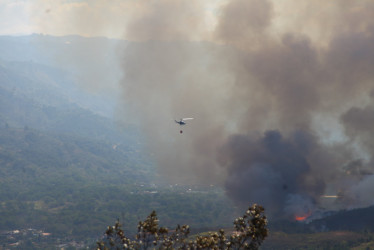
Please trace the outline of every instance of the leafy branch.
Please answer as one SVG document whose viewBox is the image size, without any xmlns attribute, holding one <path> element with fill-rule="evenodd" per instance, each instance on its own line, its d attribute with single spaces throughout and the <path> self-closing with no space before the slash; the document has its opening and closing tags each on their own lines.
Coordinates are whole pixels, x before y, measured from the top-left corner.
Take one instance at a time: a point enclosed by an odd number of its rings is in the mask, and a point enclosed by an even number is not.
<svg viewBox="0 0 374 250">
<path fill-rule="evenodd" d="M 264 209 L 261 205 L 254 204 L 246 211 L 244 215 L 234 220 L 234 231 L 228 237 L 222 228 L 216 232 L 211 232 L 206 236 L 198 235 L 194 237 L 189 237 L 190 229 L 188 225 L 178 225 L 171 234 L 168 229 L 164 227 L 159 227 L 157 215 L 154 210 L 145 220 L 138 223 L 138 232 L 133 240 L 127 237 L 122 229 L 121 225 L 118 220 L 114 226 L 109 226 L 106 231 L 102 240 L 97 243 L 97 250 L 122 249 L 187 249 L 258 249 L 264 240 L 268 235 L 267 220 L 264 214 Z"/>
</svg>

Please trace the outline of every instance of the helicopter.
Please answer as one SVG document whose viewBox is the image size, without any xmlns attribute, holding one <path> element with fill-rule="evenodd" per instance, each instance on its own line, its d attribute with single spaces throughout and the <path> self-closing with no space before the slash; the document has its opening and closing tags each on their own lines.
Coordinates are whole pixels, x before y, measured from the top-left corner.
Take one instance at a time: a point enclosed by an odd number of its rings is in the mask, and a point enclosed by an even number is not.
<svg viewBox="0 0 374 250">
<path fill-rule="evenodd" d="M 175 122 L 182 126 L 188 124 L 184 121 L 195 119 L 193 118 L 182 118 L 179 120 L 175 120 Z M 181 135 L 183 132 L 181 129 L 180 131 Z"/>
</svg>

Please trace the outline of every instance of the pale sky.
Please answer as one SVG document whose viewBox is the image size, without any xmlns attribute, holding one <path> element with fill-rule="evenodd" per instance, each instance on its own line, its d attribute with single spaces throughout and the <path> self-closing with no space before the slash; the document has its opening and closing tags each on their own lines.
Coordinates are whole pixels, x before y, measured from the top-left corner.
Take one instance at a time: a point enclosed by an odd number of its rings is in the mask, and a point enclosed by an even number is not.
<svg viewBox="0 0 374 250">
<path fill-rule="evenodd" d="M 134 37 L 126 31 L 131 22 L 152 21 L 165 26 L 166 22 L 172 22 L 176 19 L 184 20 L 180 29 L 188 33 L 188 40 L 212 40 L 211 34 L 214 30 L 221 11 L 221 7 L 231 1 L 227 0 L 156 0 L 113 0 L 109 1 L 99 0 L 0 0 L 0 35 L 21 35 L 35 33 L 40 33 L 60 36 L 75 34 L 85 36 L 102 36 L 112 38 L 119 38 L 131 40 L 145 37 Z M 318 15 L 329 16 L 334 16 L 329 3 L 325 4 L 318 0 L 311 3 L 307 1 L 284 0 L 280 1 L 272 0 L 273 16 L 272 27 L 274 35 L 280 30 L 300 29 L 299 24 L 301 18 L 306 23 L 302 31 L 318 34 L 319 28 L 313 22 L 307 21 L 310 16 L 315 14 L 315 10 L 318 10 Z M 160 21 L 165 15 L 170 17 L 164 24 Z M 186 26 L 185 19 L 196 20 L 190 22 L 191 26 Z M 169 16 L 172 11 L 174 15 Z M 165 13 L 161 13 L 164 8 Z"/>
<path fill-rule="evenodd" d="M 129 20 L 141 16 L 145 15 L 156 5 L 162 2 L 167 2 L 171 3 L 174 1 L 148 1 L 126 0 L 114 0 L 110 1 L 98 0 L 32 0 L 28 1 L 24 0 L 0 0 L 0 35 L 21 35 L 35 33 L 40 33 L 54 35 L 67 35 L 76 34 L 84 36 L 103 36 L 111 38 L 126 38 L 126 26 Z M 203 12 L 197 13 L 204 16 L 205 23 L 200 23 L 200 25 L 211 30 L 215 23 L 216 8 L 224 1 L 220 0 L 208 0 L 197 3 Z M 187 3 L 189 1 L 179 1 Z"/>
<path fill-rule="evenodd" d="M 145 40 L 178 40 L 219 42 L 215 33 L 218 22 L 222 16 L 222 10 L 227 4 L 238 0 L 97 0 L 0 0 L 0 35 L 23 35 L 37 33 L 59 36 L 65 35 L 98 36 L 136 41 Z M 327 44 L 336 29 L 343 29 L 348 26 L 341 26 L 340 21 L 351 17 L 343 13 L 351 14 L 356 11 L 361 12 L 360 8 L 366 8 L 367 1 L 343 2 L 316 0 L 312 1 L 294 0 L 269 0 L 271 10 L 271 23 L 267 27 L 266 34 L 276 37 L 281 37 L 285 32 L 296 33 L 305 35 L 315 43 L 322 46 Z M 261 16 L 261 14 L 249 9 L 245 12 L 247 16 Z M 138 27 L 149 27 L 143 30 Z"/>
</svg>

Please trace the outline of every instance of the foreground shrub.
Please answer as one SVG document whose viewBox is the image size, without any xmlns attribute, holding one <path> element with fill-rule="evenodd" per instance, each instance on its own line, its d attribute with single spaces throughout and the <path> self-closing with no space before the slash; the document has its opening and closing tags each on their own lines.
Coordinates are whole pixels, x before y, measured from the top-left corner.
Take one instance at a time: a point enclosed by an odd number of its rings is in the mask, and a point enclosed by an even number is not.
<svg viewBox="0 0 374 250">
<path fill-rule="evenodd" d="M 106 231 L 102 240 L 97 243 L 97 249 L 101 250 L 114 249 L 204 249 L 258 249 L 268 234 L 267 224 L 267 220 L 264 214 L 264 207 L 255 204 L 248 208 L 248 209 L 242 217 L 238 217 L 234 222 L 234 229 L 230 235 L 226 235 L 223 228 L 216 232 L 211 232 L 207 235 L 199 235 L 189 238 L 190 230 L 189 225 L 177 226 L 175 230 L 171 232 L 166 227 L 159 227 L 157 215 L 154 210 L 144 221 L 139 222 L 138 227 L 138 232 L 133 239 L 127 237 L 122 229 L 121 225 L 118 220 L 114 226 L 109 226 Z"/>
</svg>

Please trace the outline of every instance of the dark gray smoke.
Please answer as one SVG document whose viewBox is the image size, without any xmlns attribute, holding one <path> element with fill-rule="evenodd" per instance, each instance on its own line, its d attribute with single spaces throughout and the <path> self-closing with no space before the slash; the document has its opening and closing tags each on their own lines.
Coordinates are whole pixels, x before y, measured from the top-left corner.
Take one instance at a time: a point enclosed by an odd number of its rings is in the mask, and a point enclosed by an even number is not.
<svg viewBox="0 0 374 250">
<path fill-rule="evenodd" d="M 243 205 L 256 202 L 262 204 L 269 210 L 271 214 L 280 215 L 285 212 L 294 217 L 296 211 L 282 211 L 286 207 L 301 203 L 300 198 L 305 206 L 307 201 L 314 205 L 318 199 L 323 193 L 325 189 L 325 184 L 321 178 L 317 176 L 312 176 L 313 179 L 308 178 L 311 173 L 311 166 L 308 161 L 308 157 L 315 148 L 315 138 L 310 134 L 300 131 L 295 131 L 289 138 L 285 138 L 277 131 L 268 131 L 262 136 L 253 138 L 248 136 L 238 135 L 230 137 L 228 143 L 223 147 L 220 156 L 221 164 L 228 168 L 228 173 L 225 185 L 228 195 L 236 200 L 244 203 Z M 310 211 L 297 211 L 304 214 Z M 308 205 L 307 209 L 314 209 Z"/>
<path fill-rule="evenodd" d="M 374 3 L 370 1 L 311 2 L 285 1 L 283 6 L 278 1 L 252 0 L 228 0 L 215 12 L 217 23 L 214 30 L 207 35 L 200 29 L 196 33 L 193 26 L 204 22 L 203 12 L 196 1 L 164 1 L 148 6 L 141 16 L 132 20 L 127 28 L 127 35 L 141 41 L 128 45 L 122 58 L 123 78 L 123 106 L 126 111 L 123 119 L 139 121 L 148 141 L 148 150 L 157 163 L 161 173 L 172 180 L 190 183 L 218 184 L 224 186 L 228 195 L 239 204 L 262 203 L 273 216 L 286 213 L 288 215 L 307 214 L 324 205 L 324 195 L 339 195 L 334 206 L 345 207 L 357 207 L 373 204 L 374 200 L 368 195 L 373 188 L 374 110 L 371 97 L 374 89 L 374 18 Z M 195 117 L 185 128 L 183 134 L 179 134 L 179 128 L 172 119 Z M 295 13 L 291 13 L 288 5 L 293 6 Z M 196 37 L 210 42 L 196 41 Z"/>
<path fill-rule="evenodd" d="M 347 197 L 344 201 L 354 208 L 359 204 L 362 206 L 367 205 L 374 205 L 374 199 L 370 192 L 374 187 L 374 127 L 373 128 L 374 120 L 374 97 L 368 105 L 361 107 L 353 107 L 351 108 L 341 116 L 341 121 L 344 125 L 345 130 L 350 139 L 350 143 L 357 145 L 362 155 L 363 160 L 358 161 L 346 168 L 346 172 L 353 175 L 360 176 L 359 181 L 355 182 L 347 191 Z"/>
</svg>

